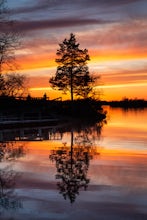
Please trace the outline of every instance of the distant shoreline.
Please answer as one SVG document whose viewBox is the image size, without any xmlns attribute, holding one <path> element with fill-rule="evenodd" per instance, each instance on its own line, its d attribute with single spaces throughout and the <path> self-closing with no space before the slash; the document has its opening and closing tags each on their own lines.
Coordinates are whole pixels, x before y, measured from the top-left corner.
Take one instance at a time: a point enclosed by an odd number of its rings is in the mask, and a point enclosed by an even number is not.
<svg viewBox="0 0 147 220">
<path fill-rule="evenodd" d="M 115 101 L 101 101 L 101 104 L 104 105 L 109 105 L 111 107 L 118 107 L 125 108 L 130 109 L 128 108 L 133 109 L 139 109 L 146 108 L 147 106 L 147 101 L 142 99 L 125 99 L 127 100 Z"/>
</svg>

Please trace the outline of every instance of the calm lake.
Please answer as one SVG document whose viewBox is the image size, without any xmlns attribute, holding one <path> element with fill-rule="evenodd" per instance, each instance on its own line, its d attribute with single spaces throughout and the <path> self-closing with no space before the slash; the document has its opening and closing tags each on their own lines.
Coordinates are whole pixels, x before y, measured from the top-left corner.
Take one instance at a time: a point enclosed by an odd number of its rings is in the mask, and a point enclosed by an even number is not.
<svg viewBox="0 0 147 220">
<path fill-rule="evenodd" d="M 108 113 L 106 122 L 100 124 L 84 123 L 77 125 L 63 125 L 51 127 L 29 128 L 18 130 L 0 130 L 0 137 L 0 220 L 55 220 L 59 219 L 68 220 L 101 220 L 105 219 L 114 220 L 143 220 L 147 219 L 147 109 L 141 110 L 131 110 L 125 111 L 119 108 L 113 108 L 105 107 Z"/>
</svg>

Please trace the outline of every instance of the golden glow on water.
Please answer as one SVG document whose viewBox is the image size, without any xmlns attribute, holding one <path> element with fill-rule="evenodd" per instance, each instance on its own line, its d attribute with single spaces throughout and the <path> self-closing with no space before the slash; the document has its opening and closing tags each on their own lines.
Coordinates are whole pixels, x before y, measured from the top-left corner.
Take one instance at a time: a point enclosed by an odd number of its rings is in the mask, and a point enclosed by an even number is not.
<svg viewBox="0 0 147 220">
<path fill-rule="evenodd" d="M 40 128 L 40 134 L 36 128 L 30 129 L 30 133 L 24 131 L 20 134 L 24 135 L 28 134 L 32 137 L 31 135 L 41 134 L 46 139 L 42 141 L 34 141 L 14 142 L 14 144 L 23 146 L 26 151 L 24 156 L 16 158 L 16 164 L 13 160 L 9 167 L 13 169 L 13 173 L 18 172 L 18 178 L 16 175 L 15 193 L 15 198 L 19 197 L 23 205 L 23 210 L 18 210 L 19 214 L 22 212 L 21 218 L 26 213 L 36 213 L 45 211 L 49 217 L 51 213 L 59 213 L 59 218 L 61 217 L 60 209 L 63 208 L 65 214 L 71 211 L 73 217 L 73 211 L 81 209 L 81 215 L 79 219 L 83 216 L 83 212 L 90 209 L 90 214 L 87 219 L 92 215 L 95 206 L 95 213 L 98 213 L 98 208 L 109 211 L 111 209 L 118 213 L 118 209 L 123 211 L 128 209 L 131 214 L 130 206 L 145 213 L 146 209 L 147 175 L 147 150 L 146 145 L 147 141 L 146 130 L 147 110 L 135 111 L 131 110 L 125 111 L 119 108 L 112 109 L 105 105 L 105 108 L 108 112 L 107 124 L 104 124 L 100 134 L 97 126 L 89 127 L 82 125 L 76 129 L 68 125 L 67 127 L 61 127 L 62 134 L 61 136 L 58 127 L 48 128 Z M 57 130 L 57 136 L 53 132 Z M 68 132 L 63 133 L 64 129 Z M 123 205 L 118 208 L 121 203 Z M 71 205 L 71 200 L 74 203 Z"/>
<path fill-rule="evenodd" d="M 107 157 L 108 160 L 112 160 L 112 156 L 114 160 L 114 156 L 115 158 L 115 160 L 119 160 L 122 159 L 120 160 L 128 159 L 126 160 L 131 159 L 129 160 L 134 159 L 136 158 L 138 161 L 139 157 L 140 159 L 142 158 L 147 159 L 147 151 L 145 150 L 139 150 L 139 153 L 138 150 L 126 150 L 122 149 L 118 148 L 120 149 L 105 149 L 101 150 L 101 157 Z"/>
<path fill-rule="evenodd" d="M 147 112 L 143 110 L 141 111 L 130 111 L 126 112 L 119 109 L 106 108 L 108 112 L 108 121 L 107 125 L 104 125 L 100 140 L 95 140 L 92 147 L 94 149 L 92 157 L 92 163 L 96 163 L 100 160 L 117 161 L 121 161 L 126 160 L 132 162 L 139 163 L 139 161 L 147 159 L 147 150 L 145 145 L 146 141 L 147 121 L 146 123 L 147 117 Z M 66 149 L 70 151 L 70 142 L 71 134 L 67 133 L 64 138 L 60 141 L 29 142 L 29 147 L 33 154 L 40 155 L 48 157 L 52 150 L 58 150 L 63 149 L 63 144 L 67 142 Z M 135 122 L 137 117 L 137 123 Z"/>
</svg>

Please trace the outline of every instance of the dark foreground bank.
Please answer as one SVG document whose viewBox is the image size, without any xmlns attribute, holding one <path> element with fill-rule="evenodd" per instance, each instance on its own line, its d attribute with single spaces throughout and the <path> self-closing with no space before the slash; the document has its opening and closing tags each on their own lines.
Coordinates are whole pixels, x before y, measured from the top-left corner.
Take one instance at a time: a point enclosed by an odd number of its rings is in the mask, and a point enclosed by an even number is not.
<svg viewBox="0 0 147 220">
<path fill-rule="evenodd" d="M 48 125 L 55 125 L 61 122 L 70 120 L 89 119 L 93 119 L 99 121 L 101 121 L 106 118 L 106 114 L 101 106 L 100 102 L 91 99 L 81 100 L 75 100 L 74 102 L 68 101 L 53 100 L 37 99 L 31 99 L 27 100 L 21 99 L 16 99 L 12 97 L 0 97 L 0 128 L 3 128 L 3 126 L 9 126 L 13 127 L 16 126 L 18 127 L 25 126 Z"/>
</svg>

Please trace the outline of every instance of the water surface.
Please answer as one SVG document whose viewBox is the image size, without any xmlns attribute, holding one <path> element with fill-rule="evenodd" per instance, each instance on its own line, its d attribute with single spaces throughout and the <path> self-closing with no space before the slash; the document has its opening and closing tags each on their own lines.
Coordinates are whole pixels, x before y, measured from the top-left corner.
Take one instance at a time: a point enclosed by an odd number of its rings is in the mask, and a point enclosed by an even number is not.
<svg viewBox="0 0 147 220">
<path fill-rule="evenodd" d="M 72 126 L 49 127 L 17 130 L 3 130 L 0 134 L 1 141 L 0 150 L 0 179 L 1 183 L 0 202 L 0 219 L 12 219 L 17 220 L 32 219 L 45 220 L 49 219 L 53 220 L 60 219 L 70 220 L 79 219 L 91 220 L 104 219 L 139 219 L 147 219 L 147 109 L 138 111 L 107 108 L 108 113 L 107 124 L 98 124 L 86 126 L 82 124 L 76 127 Z"/>
</svg>

